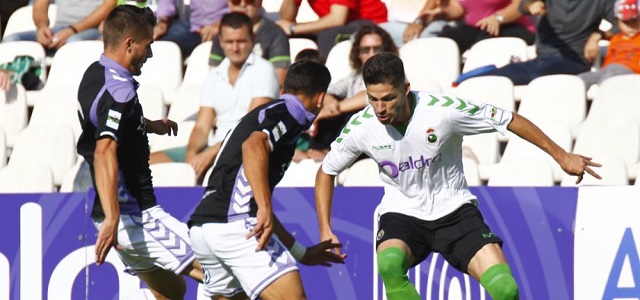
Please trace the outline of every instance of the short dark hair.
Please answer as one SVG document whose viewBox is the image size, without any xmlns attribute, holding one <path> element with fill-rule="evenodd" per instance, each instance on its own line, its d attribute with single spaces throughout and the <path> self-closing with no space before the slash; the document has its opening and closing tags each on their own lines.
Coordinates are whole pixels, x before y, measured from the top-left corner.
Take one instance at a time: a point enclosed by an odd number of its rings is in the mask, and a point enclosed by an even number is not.
<svg viewBox="0 0 640 300">
<path fill-rule="evenodd" d="M 375 34 L 381 37 L 382 43 L 382 52 L 389 52 L 398 55 L 398 49 L 389 33 L 380 27 L 374 24 L 365 24 L 359 28 L 355 35 L 351 50 L 349 56 L 350 63 L 352 68 L 357 72 L 361 72 L 362 67 L 362 63 L 359 57 L 360 44 L 364 36 L 370 34 Z"/>
<path fill-rule="evenodd" d="M 105 20 L 104 24 L 103 35 L 104 44 L 105 48 L 110 48 L 117 47 L 124 37 L 131 36 L 136 39 L 140 39 L 150 35 L 153 37 L 153 28 L 156 24 L 156 17 L 151 9 L 148 7 L 141 8 L 133 5 L 118 5 L 109 14 Z"/>
<path fill-rule="evenodd" d="M 402 60 L 396 55 L 388 52 L 386 53 L 380 53 L 375 55 L 367 60 L 363 67 L 363 78 L 365 85 L 376 84 L 391 84 L 395 87 L 401 86 L 406 80 L 404 68 Z"/>
<path fill-rule="evenodd" d="M 291 65 L 288 69 L 284 83 L 283 89 L 285 93 L 292 94 L 302 94 L 308 96 L 313 96 L 321 92 L 326 92 L 331 80 L 331 76 L 329 70 L 324 65 L 308 60 L 302 60 Z"/>
<path fill-rule="evenodd" d="M 308 48 L 300 51 L 295 57 L 294 62 L 298 62 L 304 60 L 308 60 L 313 61 L 320 64 L 324 64 L 324 61 L 322 56 L 319 51 L 315 49 Z"/>
<path fill-rule="evenodd" d="M 221 20 L 219 30 L 219 35 L 222 31 L 222 27 L 230 27 L 234 29 L 239 29 L 243 27 L 247 27 L 251 36 L 255 35 L 253 34 L 253 25 L 252 21 L 246 14 L 237 12 L 231 12 L 224 15 Z"/>
</svg>

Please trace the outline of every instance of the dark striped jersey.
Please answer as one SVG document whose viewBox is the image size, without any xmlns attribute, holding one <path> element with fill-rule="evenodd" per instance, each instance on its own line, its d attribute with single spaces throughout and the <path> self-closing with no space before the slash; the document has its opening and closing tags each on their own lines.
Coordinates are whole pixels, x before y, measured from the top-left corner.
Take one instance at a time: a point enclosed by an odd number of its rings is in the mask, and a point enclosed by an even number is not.
<svg viewBox="0 0 640 300">
<path fill-rule="evenodd" d="M 276 185 L 282 178 L 291 161 L 300 134 L 309 128 L 315 116 L 306 110 L 299 99 L 292 95 L 284 94 L 281 99 L 267 103 L 256 108 L 243 117 L 227 134 L 217 157 L 203 197 L 191 217 L 189 224 L 224 223 L 248 217 L 256 217 L 257 207 L 252 192 L 244 172 L 242 157 L 242 144 L 253 132 L 258 131 L 267 134 L 271 150 L 268 160 L 268 174 L 269 186 L 272 191 Z"/>
<path fill-rule="evenodd" d="M 151 173 L 148 162 L 149 158 L 149 147 L 142 107 L 139 102 L 136 91 L 138 84 L 133 78 L 129 71 L 114 61 L 102 55 L 99 60 L 88 67 L 79 86 L 78 97 L 79 104 L 78 113 L 82 129 L 82 133 L 77 144 L 77 151 L 89 163 L 92 177 L 95 187 L 94 154 L 97 140 L 104 138 L 110 138 L 117 142 L 117 158 L 119 167 L 117 188 L 121 214 L 138 214 L 143 210 L 156 205 L 156 199 L 153 192 Z M 97 192 L 93 204 L 92 217 L 100 217 L 104 215 Z"/>
</svg>

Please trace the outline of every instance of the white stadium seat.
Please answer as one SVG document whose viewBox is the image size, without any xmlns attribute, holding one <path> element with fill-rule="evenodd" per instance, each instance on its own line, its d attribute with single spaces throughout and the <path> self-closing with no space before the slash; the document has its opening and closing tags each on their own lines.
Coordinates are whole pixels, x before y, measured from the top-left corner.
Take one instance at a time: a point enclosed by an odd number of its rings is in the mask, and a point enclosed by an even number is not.
<svg viewBox="0 0 640 300">
<path fill-rule="evenodd" d="M 317 162 L 312 159 L 305 159 L 297 163 L 292 162 L 289 166 L 282 179 L 278 184 L 277 187 L 315 187 L 315 182 L 316 174 L 322 162 Z"/>
<path fill-rule="evenodd" d="M 539 159 L 524 159 L 522 160 L 518 160 L 499 163 L 489 179 L 488 186 L 525 186 L 536 187 L 553 186 L 554 184 L 553 171 L 551 166 L 547 161 Z"/>
<path fill-rule="evenodd" d="M 24 55 L 33 57 L 39 64 L 41 68 L 39 77 L 43 84 L 46 82 L 47 74 L 47 68 L 45 62 L 46 55 L 44 49 L 41 44 L 34 41 L 16 41 L 12 42 L 0 43 L 0 63 L 8 62 L 13 60 L 16 56 L 20 56 Z"/>
<path fill-rule="evenodd" d="M 78 117 L 78 111 L 77 86 L 73 85 L 59 85 L 43 89 L 40 94 L 40 100 L 34 106 L 32 114 L 27 127 L 40 125 L 47 126 L 62 124 L 67 126 L 73 130 L 75 139 L 77 142 L 82 130 Z"/>
<path fill-rule="evenodd" d="M 16 138 L 19 132 L 27 126 L 28 118 L 28 109 L 26 101 L 26 96 L 24 88 L 20 85 L 12 84 L 10 89 L 6 91 L 0 91 L 0 130 L 4 131 L 6 139 L 6 145 L 9 147 L 13 147 Z"/>
<path fill-rule="evenodd" d="M 180 85 L 182 81 L 182 77 L 183 59 L 179 47 L 175 43 L 168 41 L 156 41 L 151 45 L 153 56 L 146 61 L 141 70 L 141 75 L 135 77 L 136 80 L 142 84 L 148 84 L 155 85 L 161 89 L 165 98 L 165 103 L 170 104 L 171 97 L 175 91 Z"/>
<path fill-rule="evenodd" d="M 167 114 L 167 110 L 163 99 L 163 95 L 161 89 L 154 85 L 145 84 L 141 84 L 137 90 L 138 99 L 140 103 L 143 108 L 143 113 L 145 117 L 150 120 L 157 120 L 161 119 L 166 118 Z"/>
<path fill-rule="evenodd" d="M 623 159 L 617 155 L 613 154 L 599 152 L 592 155 L 594 161 L 602 164 L 602 167 L 593 167 L 591 168 L 603 178 L 599 180 L 588 174 L 584 175 L 582 182 L 577 185 L 582 186 L 623 186 L 628 185 L 629 182 L 627 178 L 627 168 Z M 575 184 L 577 177 L 566 174 L 562 177 L 561 186 L 577 186 Z"/>
<path fill-rule="evenodd" d="M 493 38 L 485 39 L 474 44 L 468 51 L 462 72 L 464 73 L 477 68 L 488 65 L 494 65 L 499 68 L 510 63 L 512 59 L 517 59 L 520 61 L 525 61 L 528 59 L 527 46 L 526 42 L 520 38 L 510 37 L 497 37 Z"/>
<path fill-rule="evenodd" d="M 0 127 L 0 169 L 1 169 L 6 165 L 7 159 L 7 151 L 6 138 L 3 130 Z"/>
<path fill-rule="evenodd" d="M 33 14 L 32 16 L 33 9 L 33 5 L 27 5 L 19 8 L 12 13 L 4 30 L 4 36 L 11 34 L 28 31 L 34 31 L 37 29 L 33 21 Z M 56 5 L 52 3 L 48 7 L 48 16 L 50 25 L 54 25 L 57 16 L 57 12 Z"/>
<path fill-rule="evenodd" d="M 313 40 L 304 38 L 289 38 L 290 54 L 291 61 L 293 62 L 299 52 L 305 49 L 313 49 L 318 50 L 318 46 Z"/>
<path fill-rule="evenodd" d="M 325 64 L 329 70 L 331 75 L 331 82 L 334 83 L 344 78 L 349 75 L 352 69 L 349 59 L 349 54 L 351 50 L 352 44 L 351 40 L 346 40 L 338 43 L 332 48 L 327 56 Z"/>
<path fill-rule="evenodd" d="M 152 180 L 154 187 L 189 187 L 196 186 L 196 175 L 192 166 L 186 163 L 173 162 L 171 163 L 161 163 L 149 165 L 152 173 Z"/>
<path fill-rule="evenodd" d="M 410 82 L 419 80 L 423 76 L 436 80 L 439 84 L 442 91 L 448 91 L 453 83 L 460 74 L 460 54 L 457 45 L 453 40 L 447 38 L 434 37 L 430 38 L 420 38 L 412 40 L 404 45 L 399 51 L 400 56 L 404 63 L 405 71 L 407 78 Z"/>
<path fill-rule="evenodd" d="M 10 165 L 0 169 L 0 193 L 48 193 L 55 192 L 52 173 L 48 166 L 40 164 L 30 164 L 28 165 Z"/>
</svg>

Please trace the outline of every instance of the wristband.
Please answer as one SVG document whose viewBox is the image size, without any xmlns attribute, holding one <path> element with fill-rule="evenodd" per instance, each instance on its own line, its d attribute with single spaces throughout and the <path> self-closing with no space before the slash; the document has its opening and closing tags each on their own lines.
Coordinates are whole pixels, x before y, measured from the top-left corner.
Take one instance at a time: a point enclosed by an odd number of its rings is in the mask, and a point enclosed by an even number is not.
<svg viewBox="0 0 640 300">
<path fill-rule="evenodd" d="M 496 13 L 495 15 L 494 13 L 494 16 L 499 23 L 502 24 L 504 23 L 504 16 L 503 16 L 500 14 Z"/>
<path fill-rule="evenodd" d="M 306 247 L 301 244 L 297 241 L 295 241 L 293 245 L 289 250 L 289 251 L 292 255 L 297 261 L 300 261 L 305 254 L 307 249 Z"/>
<path fill-rule="evenodd" d="M 69 25 L 68 28 L 70 28 L 73 32 L 75 34 L 79 33 L 78 32 L 78 31 L 73 25 Z"/>
<path fill-rule="evenodd" d="M 294 35 L 295 33 L 296 24 L 294 23 L 292 23 L 289 28 L 290 32 L 290 35 Z"/>
<path fill-rule="evenodd" d="M 420 17 L 417 17 L 413 22 L 413 24 L 418 24 L 423 26 L 424 28 L 426 25 L 426 23 L 424 19 Z"/>
</svg>

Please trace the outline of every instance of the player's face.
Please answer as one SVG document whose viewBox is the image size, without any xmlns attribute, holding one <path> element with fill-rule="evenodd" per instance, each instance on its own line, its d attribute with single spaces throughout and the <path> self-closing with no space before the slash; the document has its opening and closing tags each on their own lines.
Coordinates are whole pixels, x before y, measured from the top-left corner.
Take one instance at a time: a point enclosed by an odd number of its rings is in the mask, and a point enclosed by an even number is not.
<svg viewBox="0 0 640 300">
<path fill-rule="evenodd" d="M 237 12 L 246 14 L 250 19 L 255 20 L 259 19 L 260 15 L 260 9 L 262 6 L 262 0 L 228 0 L 228 7 L 231 12 Z"/>
<path fill-rule="evenodd" d="M 389 83 L 382 83 L 380 84 L 371 84 L 366 86 L 367 94 L 369 101 L 375 112 L 377 119 L 383 124 L 388 125 L 405 124 L 408 120 L 409 102 L 406 100 L 409 92 L 409 85 L 406 83 L 399 87 L 395 87 Z"/>
<path fill-rule="evenodd" d="M 244 26 L 236 29 L 229 26 L 222 26 L 219 37 L 222 48 L 225 55 L 233 65 L 241 67 L 253 50 L 253 37 L 250 33 L 248 27 Z"/>
<path fill-rule="evenodd" d="M 137 40 L 132 40 L 130 44 L 129 61 L 129 67 L 128 69 L 132 75 L 141 75 L 141 68 L 148 58 L 152 57 L 153 55 L 151 48 L 153 41 L 152 31 L 145 37 Z"/>
<path fill-rule="evenodd" d="M 359 58 L 363 66 L 368 59 L 377 54 L 383 51 L 383 42 L 381 37 L 377 34 L 365 34 L 360 42 L 359 49 Z"/>
</svg>

